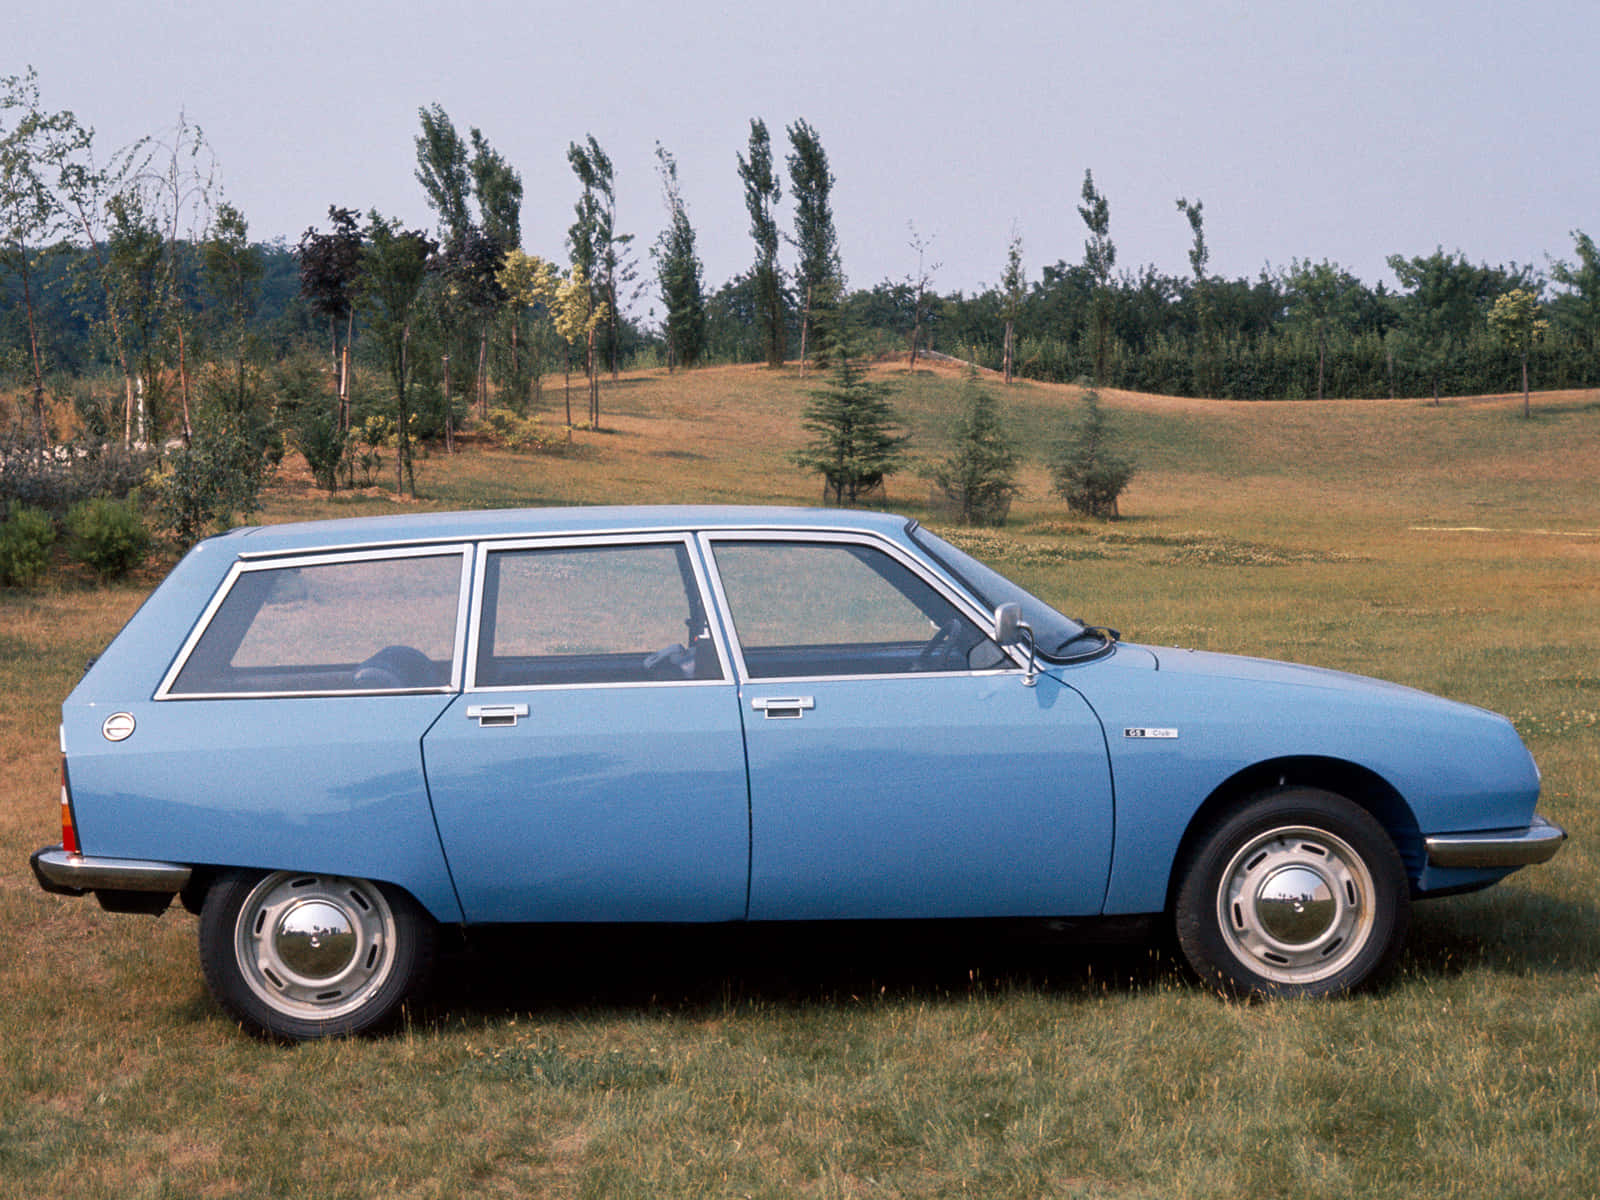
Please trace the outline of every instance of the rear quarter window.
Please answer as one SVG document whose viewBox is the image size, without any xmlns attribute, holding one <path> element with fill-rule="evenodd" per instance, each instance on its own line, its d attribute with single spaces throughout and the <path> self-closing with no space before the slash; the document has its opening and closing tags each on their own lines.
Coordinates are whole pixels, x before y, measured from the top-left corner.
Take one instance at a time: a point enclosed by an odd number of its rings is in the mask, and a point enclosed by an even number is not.
<svg viewBox="0 0 1600 1200">
<path fill-rule="evenodd" d="M 159 694 L 177 697 L 443 689 L 456 679 L 455 658 L 464 571 L 464 553 L 458 552 L 246 565 L 237 571 L 227 591 Z"/>
</svg>

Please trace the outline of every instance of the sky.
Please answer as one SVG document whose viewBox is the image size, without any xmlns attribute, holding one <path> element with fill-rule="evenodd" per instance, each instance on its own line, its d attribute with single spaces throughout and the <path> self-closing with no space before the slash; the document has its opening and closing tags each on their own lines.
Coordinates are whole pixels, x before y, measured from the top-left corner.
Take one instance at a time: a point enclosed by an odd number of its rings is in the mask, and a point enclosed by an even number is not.
<svg viewBox="0 0 1600 1200">
<path fill-rule="evenodd" d="M 1299 259 L 1333 261 L 1371 284 L 1396 285 L 1386 257 L 1459 250 L 1474 262 L 1534 264 L 1573 257 L 1572 230 L 1600 235 L 1600 4 L 1593 0 L 1343 0 L 1143 0 L 1125 5 L 1062 0 L 903 3 L 896 0 L 697 0 L 550 4 L 542 0 L 407 0 L 196 5 L 165 0 L 58 0 L 9 12 L 0 77 L 36 68 L 44 108 L 73 110 L 103 155 L 146 134 L 170 139 L 181 115 L 201 129 L 215 156 L 222 196 L 245 213 L 253 239 L 295 241 L 335 204 L 434 228 L 414 171 L 419 108 L 440 103 L 463 135 L 476 126 L 524 178 L 523 248 L 562 261 L 579 186 L 565 158 L 568 144 L 592 134 L 614 162 L 619 231 L 633 234 L 642 277 L 651 273 L 648 249 L 666 222 L 654 152 L 658 142 L 673 155 L 711 290 L 749 267 L 753 253 L 736 161 L 758 116 L 786 154 L 786 127 L 803 118 L 818 131 L 836 179 L 832 198 L 843 264 L 851 288 L 912 276 L 921 240 L 936 290 L 972 292 L 999 282 L 1011 236 L 1019 236 L 1030 280 L 1046 265 L 1081 262 L 1086 231 L 1077 209 L 1086 169 L 1108 201 L 1118 269 L 1187 274 L 1190 230 L 1176 199 L 1202 201 L 1212 274 L 1249 278 Z M 787 189 L 778 219 L 793 228 Z"/>
</svg>

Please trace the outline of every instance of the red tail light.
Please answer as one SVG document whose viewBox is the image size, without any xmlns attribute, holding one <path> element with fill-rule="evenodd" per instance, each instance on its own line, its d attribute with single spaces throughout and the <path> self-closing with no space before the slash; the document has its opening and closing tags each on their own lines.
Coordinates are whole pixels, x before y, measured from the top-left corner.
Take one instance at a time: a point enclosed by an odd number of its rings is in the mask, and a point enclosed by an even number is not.
<svg viewBox="0 0 1600 1200">
<path fill-rule="evenodd" d="M 66 763 L 63 756 L 61 774 L 62 778 L 60 798 L 61 810 L 61 846 L 66 853 L 76 854 L 80 853 L 72 810 Z"/>
</svg>

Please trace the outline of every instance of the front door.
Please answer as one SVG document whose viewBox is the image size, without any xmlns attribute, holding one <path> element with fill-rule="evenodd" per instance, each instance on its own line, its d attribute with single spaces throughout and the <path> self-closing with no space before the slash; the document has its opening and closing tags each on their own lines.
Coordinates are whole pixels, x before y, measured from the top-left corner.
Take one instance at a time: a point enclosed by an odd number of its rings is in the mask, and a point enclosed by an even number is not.
<svg viewBox="0 0 1600 1200">
<path fill-rule="evenodd" d="M 735 633 L 750 779 L 752 920 L 931 917 L 961 918 L 1096 914 L 1103 906 L 1111 853 L 1113 810 L 1107 753 L 1098 720 L 1079 694 L 1046 675 L 1026 687 L 1021 670 L 987 636 L 974 613 L 924 576 L 909 557 L 888 546 L 850 537 L 762 535 L 706 538 Z"/>
</svg>

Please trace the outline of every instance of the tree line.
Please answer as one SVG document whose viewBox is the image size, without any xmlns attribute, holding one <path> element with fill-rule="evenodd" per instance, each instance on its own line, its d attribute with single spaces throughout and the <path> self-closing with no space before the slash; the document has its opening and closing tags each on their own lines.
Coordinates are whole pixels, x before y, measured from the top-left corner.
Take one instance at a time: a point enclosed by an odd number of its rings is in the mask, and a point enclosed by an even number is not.
<svg viewBox="0 0 1600 1200">
<path fill-rule="evenodd" d="M 600 377 L 641 362 L 685 368 L 709 362 L 823 363 L 846 325 L 878 350 L 941 350 L 1016 377 L 1225 398 L 1421 395 L 1507 390 L 1529 376 L 1545 387 L 1600 385 L 1600 258 L 1589 235 L 1574 231 L 1574 260 L 1533 266 L 1474 264 L 1460 251 L 1390 256 L 1397 287 L 1370 286 L 1333 261 L 1298 260 L 1247 280 L 1210 273 L 1203 202 L 1178 197 L 1174 215 L 1192 234 L 1188 274 L 1118 268 L 1109 200 L 1086 170 L 1078 213 L 1085 235 L 1081 260 L 1059 259 L 1029 278 L 1021 235 L 1013 230 L 998 286 L 940 294 L 930 245 L 908 221 L 907 276 L 848 289 L 832 214 L 833 173 L 819 132 L 802 119 L 786 127 L 780 146 L 759 117 L 729 167 L 743 189 L 753 250 L 750 268 L 713 290 L 707 286 L 674 156 L 658 143 L 654 157 L 665 222 L 642 262 L 633 235 L 617 228 L 617 177 L 610 157 L 591 134 L 568 145 L 576 201 L 563 252 L 545 258 L 522 249 L 520 174 L 475 126 L 462 133 L 439 104 L 419 109 L 415 173 L 436 224 L 415 230 L 375 210 L 330 204 L 326 226 L 306 230 L 296 246 L 252 242 L 246 217 L 215 190 L 212 147 L 188 121 L 103 157 L 73 113 L 44 111 L 33 72 L 0 80 L 0 373 L 27 396 L 16 420 L 47 440 L 46 400 L 55 378 L 108 370 L 119 383 L 115 403 L 76 396 L 84 423 L 132 445 L 175 434 L 190 445 L 199 420 L 265 445 L 275 418 L 347 457 L 364 410 L 381 407 L 394 428 L 396 486 L 410 486 L 413 437 L 450 441 L 470 413 L 487 420 L 492 400 L 518 416 L 543 406 L 547 377 L 563 373 L 566 424 L 602 422 Z M 313 346 L 325 363 L 323 396 L 292 359 Z M 353 363 L 382 380 L 382 397 L 353 395 Z M 632 314 L 648 293 L 664 315 L 648 327 Z M 580 418 L 572 410 L 572 377 L 582 393 Z"/>
</svg>

